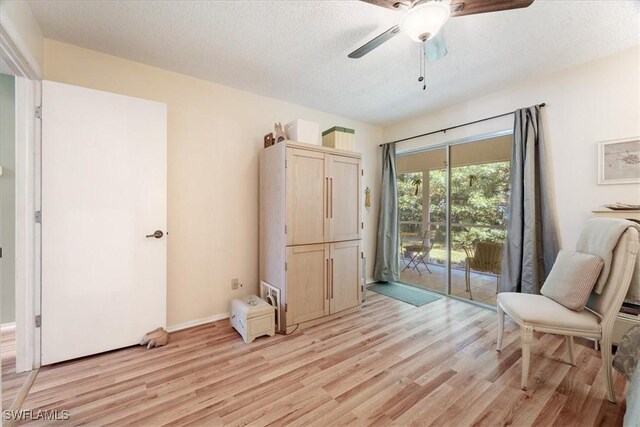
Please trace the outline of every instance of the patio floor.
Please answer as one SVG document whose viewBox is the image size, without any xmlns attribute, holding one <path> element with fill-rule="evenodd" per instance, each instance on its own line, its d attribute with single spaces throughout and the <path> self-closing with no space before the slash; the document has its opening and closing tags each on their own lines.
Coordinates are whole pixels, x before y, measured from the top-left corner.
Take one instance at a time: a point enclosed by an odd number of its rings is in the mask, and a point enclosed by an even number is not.
<svg viewBox="0 0 640 427">
<path fill-rule="evenodd" d="M 465 299 L 471 299 L 474 301 L 492 305 L 496 305 L 496 276 L 471 272 L 471 294 L 465 290 L 465 286 L 464 270 L 452 269 L 451 276 L 451 294 Z M 442 292 L 445 292 L 445 277 L 447 269 L 444 266 L 429 264 L 430 273 L 425 269 L 424 265 L 420 264 L 420 274 L 414 269 L 408 268 L 400 273 L 400 281 Z M 400 269 L 404 269 L 404 264 L 401 263 Z"/>
</svg>

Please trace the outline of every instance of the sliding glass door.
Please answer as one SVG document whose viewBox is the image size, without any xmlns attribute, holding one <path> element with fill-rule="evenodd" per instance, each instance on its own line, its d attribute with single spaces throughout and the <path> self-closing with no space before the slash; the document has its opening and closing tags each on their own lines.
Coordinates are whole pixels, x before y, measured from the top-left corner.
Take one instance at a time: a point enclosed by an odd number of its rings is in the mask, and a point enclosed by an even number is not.
<svg viewBox="0 0 640 427">
<path fill-rule="evenodd" d="M 509 187 L 511 148 L 511 135 L 504 137 L 451 146 L 450 151 L 450 275 L 450 293 L 455 296 L 487 304 L 495 305 L 500 278 L 503 246 L 506 235 L 506 224 L 509 200 Z"/>
<path fill-rule="evenodd" d="M 444 293 L 447 273 L 446 228 L 446 160 L 447 150 L 443 148 L 412 155 L 398 157 L 397 161 L 400 234 L 400 275 L 401 281 Z"/>
<path fill-rule="evenodd" d="M 507 135 L 468 143 L 452 145 L 437 149 L 399 156 L 397 162 L 399 201 L 401 281 L 461 298 L 494 305 L 500 278 L 502 253 L 505 236 L 509 197 L 509 183 L 511 148 L 511 135 Z"/>
</svg>

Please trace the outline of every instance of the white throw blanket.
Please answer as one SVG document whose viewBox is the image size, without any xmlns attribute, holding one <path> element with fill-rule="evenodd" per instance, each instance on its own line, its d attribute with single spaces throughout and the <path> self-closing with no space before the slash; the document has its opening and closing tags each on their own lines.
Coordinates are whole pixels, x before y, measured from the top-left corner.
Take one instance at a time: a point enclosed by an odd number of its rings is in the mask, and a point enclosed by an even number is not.
<svg viewBox="0 0 640 427">
<path fill-rule="evenodd" d="M 615 248 L 620 238 L 629 227 L 635 227 L 640 234 L 640 225 L 631 221 L 622 219 L 602 218 L 597 218 L 588 220 L 578 240 L 576 247 L 576 251 L 597 255 L 603 260 L 604 264 L 602 271 L 594 288 L 593 292 L 601 294 L 609 276 L 614 248 Z M 633 274 L 630 286 L 631 292 L 627 294 L 640 293 L 640 255 L 636 260 L 636 267 Z"/>
</svg>

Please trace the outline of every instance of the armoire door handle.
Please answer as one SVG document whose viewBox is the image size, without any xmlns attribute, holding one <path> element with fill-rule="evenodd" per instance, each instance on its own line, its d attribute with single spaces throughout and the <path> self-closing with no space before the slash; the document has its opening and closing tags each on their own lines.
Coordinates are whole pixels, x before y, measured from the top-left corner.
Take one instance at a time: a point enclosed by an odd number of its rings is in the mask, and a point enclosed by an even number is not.
<svg viewBox="0 0 640 427">
<path fill-rule="evenodd" d="M 327 293 L 326 292 L 327 298 L 328 299 L 330 299 L 330 280 L 329 263 L 329 259 L 326 259 L 326 275 L 327 273 L 326 279 L 326 283 L 327 283 L 326 287 Z"/>
<path fill-rule="evenodd" d="M 329 218 L 329 177 L 325 178 L 326 182 L 326 193 L 325 197 L 326 205 L 325 203 L 326 218 Z"/>
<path fill-rule="evenodd" d="M 333 218 L 333 179 L 331 178 L 329 178 L 330 182 L 330 200 L 331 204 L 330 213 L 330 218 Z"/>
<path fill-rule="evenodd" d="M 333 261 L 334 261 L 332 257 L 331 260 L 331 272 L 330 276 L 331 280 L 331 299 L 333 299 L 334 295 L 334 287 L 333 274 L 334 270 Z"/>
</svg>

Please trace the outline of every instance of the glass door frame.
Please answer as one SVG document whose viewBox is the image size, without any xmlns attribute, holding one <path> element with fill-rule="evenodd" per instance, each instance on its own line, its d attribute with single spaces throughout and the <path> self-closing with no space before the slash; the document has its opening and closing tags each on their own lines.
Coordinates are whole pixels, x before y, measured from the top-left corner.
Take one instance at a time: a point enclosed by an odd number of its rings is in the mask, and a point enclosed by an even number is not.
<svg viewBox="0 0 640 427">
<path fill-rule="evenodd" d="M 476 305 L 495 310 L 495 306 L 463 298 L 451 294 L 451 211 L 451 148 L 458 145 L 469 144 L 499 137 L 513 135 L 513 129 L 506 129 L 504 130 L 491 132 L 464 138 L 441 143 L 398 151 L 396 156 L 401 157 L 416 154 L 445 149 L 445 166 L 446 170 L 445 191 L 446 208 L 445 215 L 445 241 L 446 267 L 444 292 L 430 289 L 431 292 L 439 293 L 455 299 Z"/>
</svg>

